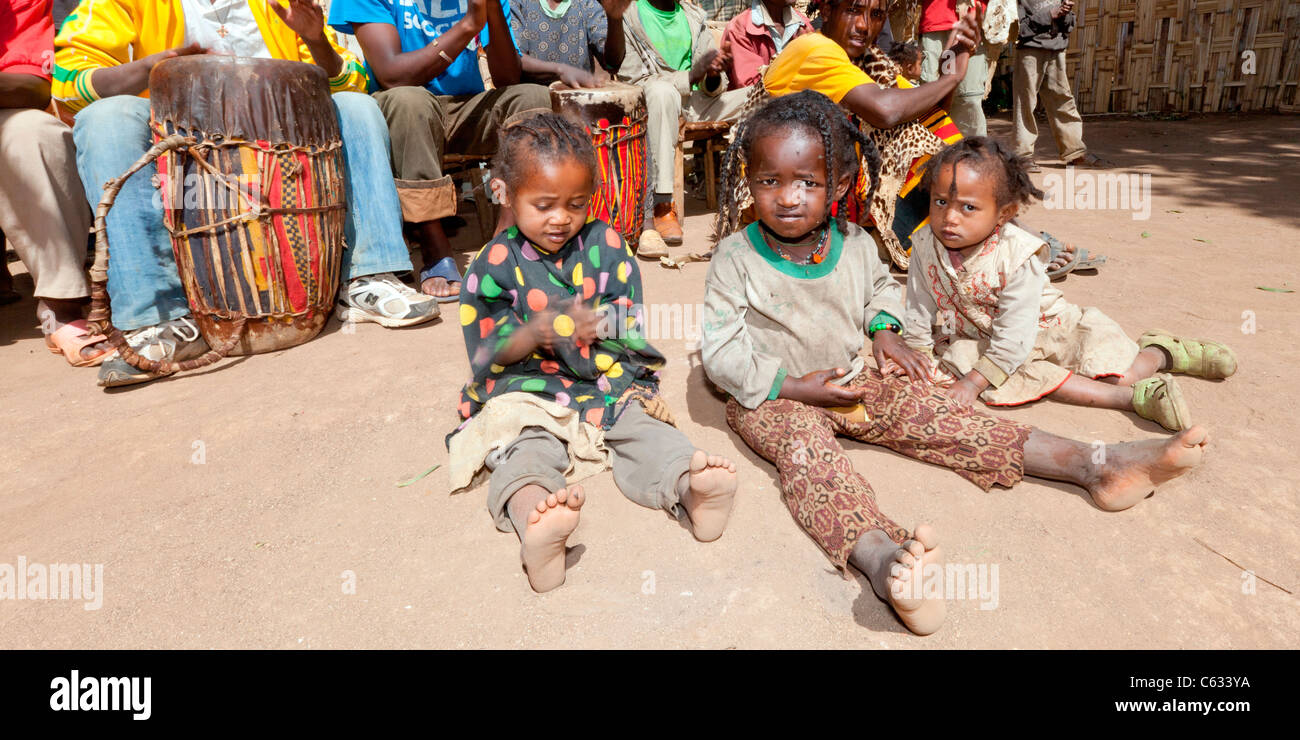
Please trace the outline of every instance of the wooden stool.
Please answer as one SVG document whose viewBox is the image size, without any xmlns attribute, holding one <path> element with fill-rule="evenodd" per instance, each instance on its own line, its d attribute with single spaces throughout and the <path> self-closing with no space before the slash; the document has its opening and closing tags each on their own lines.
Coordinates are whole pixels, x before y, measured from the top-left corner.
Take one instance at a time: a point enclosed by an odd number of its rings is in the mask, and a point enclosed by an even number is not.
<svg viewBox="0 0 1300 740">
<path fill-rule="evenodd" d="M 725 151 L 729 144 L 725 137 L 732 125 L 729 121 L 716 121 L 687 122 L 683 120 L 679 122 L 679 137 L 675 152 L 675 167 L 673 193 L 673 201 L 679 218 L 684 218 L 685 178 L 684 168 L 685 148 L 694 145 L 696 154 L 702 154 L 705 158 L 705 184 L 707 205 L 710 210 L 717 210 L 717 169 L 714 156 L 717 152 Z"/>
<path fill-rule="evenodd" d="M 444 154 L 442 162 L 444 175 L 462 178 L 468 177 L 474 197 L 478 225 L 482 241 L 486 243 L 492 236 L 496 223 L 496 210 L 491 201 L 491 193 L 483 175 L 491 161 L 493 155 L 455 154 Z"/>
</svg>

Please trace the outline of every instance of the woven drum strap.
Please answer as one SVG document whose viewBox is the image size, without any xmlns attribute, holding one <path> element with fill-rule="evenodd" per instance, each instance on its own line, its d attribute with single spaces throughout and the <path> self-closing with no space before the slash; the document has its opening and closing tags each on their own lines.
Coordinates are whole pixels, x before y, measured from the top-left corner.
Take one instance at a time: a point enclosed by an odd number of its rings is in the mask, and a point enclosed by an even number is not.
<svg viewBox="0 0 1300 740">
<path fill-rule="evenodd" d="M 301 283 L 308 296 L 314 296 L 318 294 L 315 278 L 311 271 L 309 249 L 297 216 L 292 214 L 285 214 L 282 218 L 289 244 L 294 260 L 294 267 Z M 293 209 L 299 207 L 297 192 L 297 175 L 303 170 L 291 152 L 282 152 L 278 157 L 281 181 L 282 206 Z"/>
</svg>

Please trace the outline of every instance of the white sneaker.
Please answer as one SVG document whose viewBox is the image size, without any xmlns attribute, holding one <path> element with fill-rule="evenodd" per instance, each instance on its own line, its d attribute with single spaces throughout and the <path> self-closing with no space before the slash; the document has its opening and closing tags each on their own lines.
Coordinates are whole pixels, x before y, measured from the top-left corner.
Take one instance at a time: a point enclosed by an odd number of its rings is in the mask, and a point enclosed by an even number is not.
<svg viewBox="0 0 1300 740">
<path fill-rule="evenodd" d="M 420 293 L 401 282 L 390 272 L 355 278 L 342 288 L 335 316 L 345 323 L 375 322 L 387 327 L 402 327 L 423 323 L 437 318 L 440 312 L 436 298 Z"/>
<path fill-rule="evenodd" d="M 209 347 L 191 318 L 186 316 L 158 325 L 125 332 L 127 344 L 141 356 L 149 360 L 179 362 L 199 357 L 208 351 Z M 156 373 L 139 369 L 129 364 L 118 355 L 108 359 L 100 367 L 97 384 L 103 387 L 116 387 L 142 383 L 171 374 L 162 372 Z"/>
</svg>

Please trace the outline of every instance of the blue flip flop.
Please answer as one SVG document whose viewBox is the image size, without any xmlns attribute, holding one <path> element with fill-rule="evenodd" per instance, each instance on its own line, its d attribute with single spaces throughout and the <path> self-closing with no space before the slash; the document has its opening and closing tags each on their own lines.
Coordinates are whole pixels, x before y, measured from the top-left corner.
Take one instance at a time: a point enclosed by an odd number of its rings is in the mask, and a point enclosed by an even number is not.
<svg viewBox="0 0 1300 740">
<path fill-rule="evenodd" d="M 457 269 L 454 257 L 448 256 L 429 266 L 422 269 L 419 275 L 420 287 L 426 280 L 436 277 L 442 277 L 449 283 L 463 283 L 463 278 Z M 459 302 L 459 294 L 455 295 L 436 297 L 437 302 L 444 303 Z"/>
</svg>

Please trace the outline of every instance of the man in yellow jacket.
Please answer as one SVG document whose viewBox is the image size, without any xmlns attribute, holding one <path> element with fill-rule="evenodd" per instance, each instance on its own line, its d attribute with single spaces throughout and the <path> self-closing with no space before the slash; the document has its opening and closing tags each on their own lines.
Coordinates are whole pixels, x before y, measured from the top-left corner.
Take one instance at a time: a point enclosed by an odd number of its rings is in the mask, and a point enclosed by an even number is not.
<svg viewBox="0 0 1300 740">
<path fill-rule="evenodd" d="M 171 57 L 207 53 L 282 59 L 315 64 L 327 73 L 340 128 L 348 180 L 346 238 L 339 316 L 352 321 L 373 321 L 386 326 L 406 326 L 430 320 L 439 315 L 436 301 L 405 286 L 392 274 L 412 269 L 401 231 L 401 210 L 390 172 L 388 131 L 382 113 L 366 91 L 369 77 L 354 55 L 337 45 L 318 4 L 310 0 L 82 0 L 57 35 L 52 95 L 63 106 L 77 113 L 73 129 L 79 169 L 92 207 L 99 202 L 99 186 L 127 170 L 150 146 L 148 79 L 154 65 Z M 154 360 L 185 360 L 208 350 L 191 318 L 149 174 L 157 173 L 151 170 L 127 181 L 106 221 L 112 251 L 108 284 L 114 320 L 137 353 Z M 113 358 L 102 365 L 98 384 L 107 387 L 144 382 L 160 377 Z"/>
</svg>

